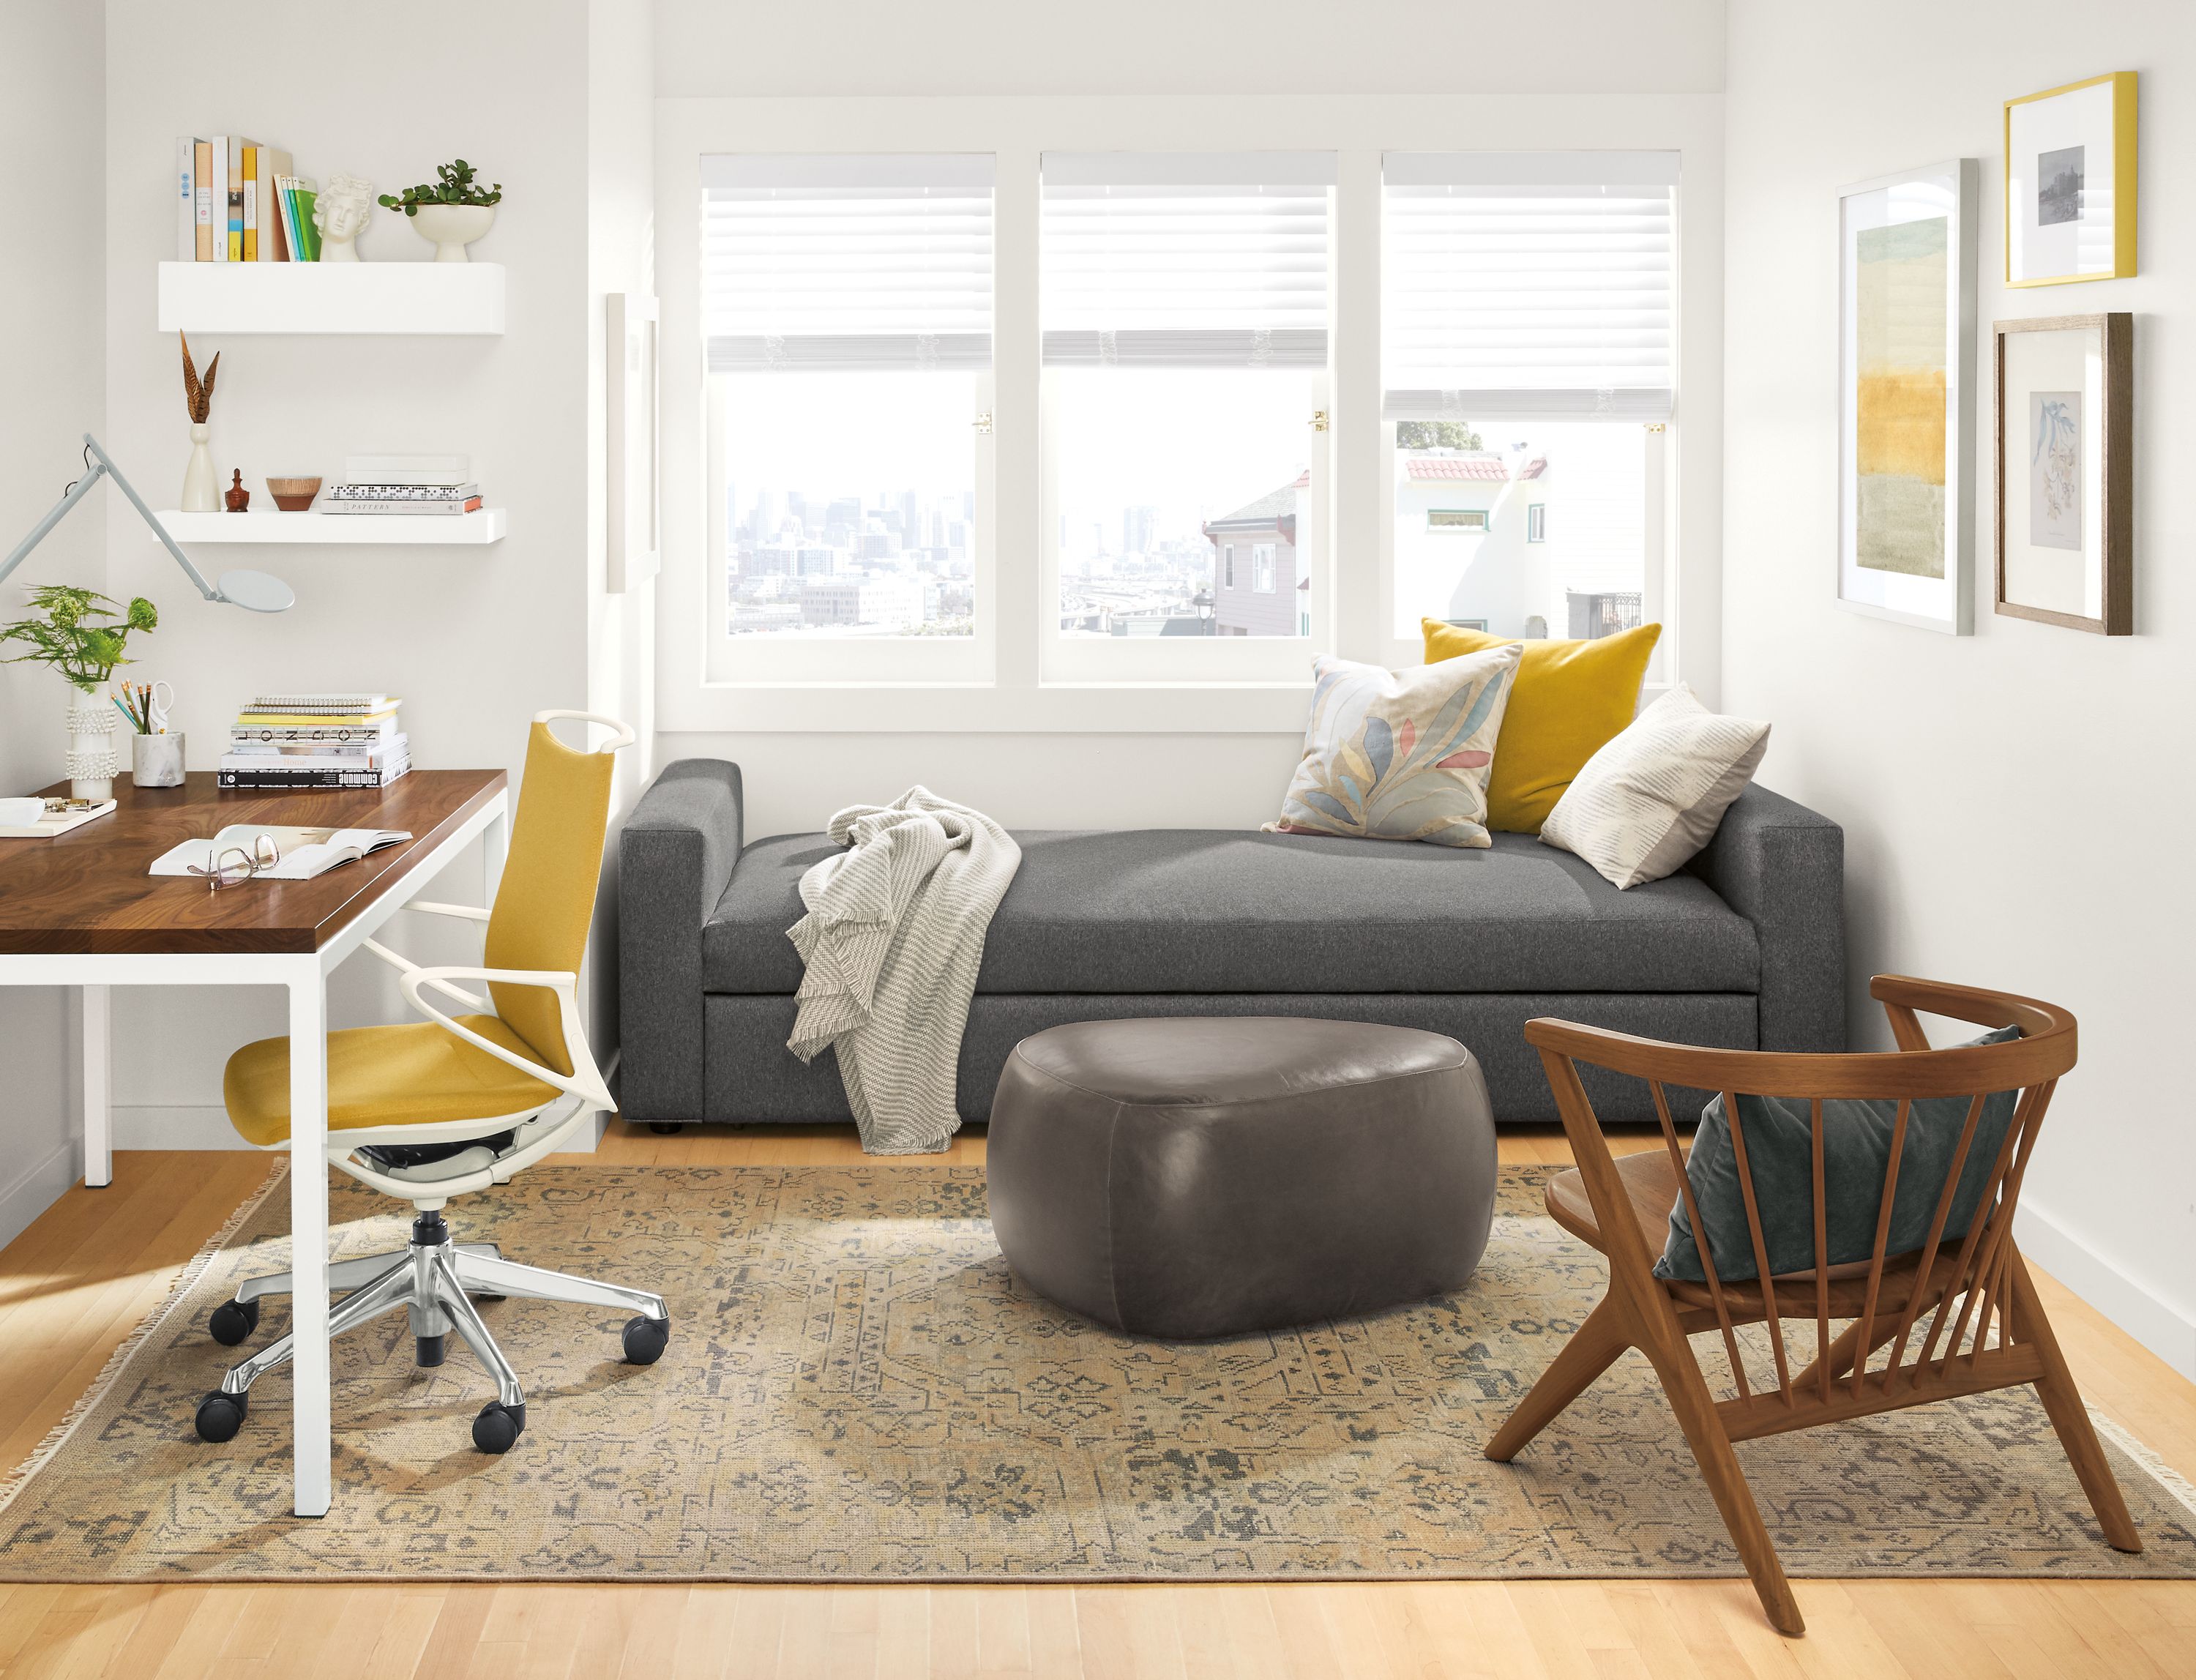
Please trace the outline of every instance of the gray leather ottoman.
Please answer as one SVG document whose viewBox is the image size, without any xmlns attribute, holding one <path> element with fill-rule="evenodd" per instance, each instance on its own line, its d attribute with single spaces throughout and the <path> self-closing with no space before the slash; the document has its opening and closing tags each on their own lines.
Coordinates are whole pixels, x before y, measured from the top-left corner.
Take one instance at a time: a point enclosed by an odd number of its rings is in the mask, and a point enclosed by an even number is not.
<svg viewBox="0 0 2196 1680">
<path fill-rule="evenodd" d="M 1056 1027 L 1022 1040 L 1008 1060 L 993 1100 L 986 1160 L 991 1215 L 1003 1255 L 1019 1278 L 1047 1298 L 1124 1332 L 1172 1339 L 1208 1337 L 1370 1312 L 1459 1287 L 1477 1267 L 1490 1229 L 1496 1179 L 1494 1132 L 1484 1081 L 1471 1054 L 1443 1035 L 1361 1022 L 1266 1016 L 1098 1020 Z"/>
</svg>

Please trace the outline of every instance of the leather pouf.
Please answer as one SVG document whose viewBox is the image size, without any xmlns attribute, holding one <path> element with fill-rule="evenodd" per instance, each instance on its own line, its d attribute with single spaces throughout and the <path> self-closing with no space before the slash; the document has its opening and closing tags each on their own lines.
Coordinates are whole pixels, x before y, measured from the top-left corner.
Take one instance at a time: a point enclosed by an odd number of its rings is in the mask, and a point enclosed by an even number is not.
<svg viewBox="0 0 2196 1680">
<path fill-rule="evenodd" d="M 1113 1019 L 1060 1026 L 1024 1039 L 1006 1064 L 992 1107 L 986 1158 L 990 1210 L 999 1245 L 1015 1274 L 1044 1297 L 1130 1334 L 1174 1339 L 1210 1337 L 1370 1312 L 1460 1287 L 1475 1270 L 1489 1234 L 1497 1176 L 1494 1133 L 1482 1070 L 1465 1047 L 1442 1035 L 1373 1024 L 1309 1019 L 1253 1017 Z"/>
</svg>

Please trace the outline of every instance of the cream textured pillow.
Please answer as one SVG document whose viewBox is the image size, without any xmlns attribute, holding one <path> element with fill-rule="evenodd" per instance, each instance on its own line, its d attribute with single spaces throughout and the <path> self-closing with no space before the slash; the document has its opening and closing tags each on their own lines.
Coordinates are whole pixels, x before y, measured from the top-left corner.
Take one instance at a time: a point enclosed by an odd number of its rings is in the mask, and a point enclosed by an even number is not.
<svg viewBox="0 0 2196 1680">
<path fill-rule="evenodd" d="M 1713 834 L 1725 812 L 1750 781 L 1767 748 L 1769 724 L 1711 713 L 1685 684 L 1678 684 L 1592 755 L 1557 801 L 1540 833 L 1542 841 L 1579 855 L 1621 889 L 1668 875 L 1696 854 Z"/>
<path fill-rule="evenodd" d="M 1523 649 L 1511 643 L 1487 651 L 1397 672 L 1322 655 L 1315 661 L 1316 681 L 1303 753 L 1285 798 L 1281 817 L 1265 830 L 1425 841 L 1458 847 L 1488 848 L 1488 786 L 1497 735 Z"/>
</svg>

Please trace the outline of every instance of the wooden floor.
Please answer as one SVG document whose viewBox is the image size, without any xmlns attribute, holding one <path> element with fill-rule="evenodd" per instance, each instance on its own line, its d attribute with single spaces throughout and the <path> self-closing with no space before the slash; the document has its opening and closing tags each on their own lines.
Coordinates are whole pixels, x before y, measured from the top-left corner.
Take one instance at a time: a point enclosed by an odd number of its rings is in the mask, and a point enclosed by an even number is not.
<svg viewBox="0 0 2196 1680">
<path fill-rule="evenodd" d="M 772 1588 L 654 1586 L 0 1586 L 0 1673 L 158 1680 L 434 1677 L 442 1680 L 626 1676 L 636 1680 L 845 1677 L 1164 1677 L 1370 1680 L 1370 1677 L 1537 1677 L 1852 1676 L 1870 1680 L 2089 1675 L 2125 1680 L 2196 1675 L 2196 1583 L 1796 1582 L 1810 1635 L 1789 1642 L 1768 1629 L 1744 1581 L 1056 1588 Z M 242 1153 L 124 1153 L 111 1190 L 74 1190 L 0 1256 L 0 1463 L 18 1463 L 91 1382 L 109 1352 L 160 1296 L 180 1267 L 264 1175 L 264 1158 Z M 2196 1390 L 2048 1279 L 2041 1279 L 2068 1354 L 2090 1398 L 2189 1475 L 2196 1475 Z M 846 1132 L 691 1130 L 667 1139 L 618 1123 L 604 1146 L 617 1162 L 800 1163 L 856 1158 Z M 1559 1132 L 1505 1131 L 1505 1160 L 1566 1160 Z M 957 1140 L 950 1160 L 980 1163 L 981 1134 Z"/>
</svg>

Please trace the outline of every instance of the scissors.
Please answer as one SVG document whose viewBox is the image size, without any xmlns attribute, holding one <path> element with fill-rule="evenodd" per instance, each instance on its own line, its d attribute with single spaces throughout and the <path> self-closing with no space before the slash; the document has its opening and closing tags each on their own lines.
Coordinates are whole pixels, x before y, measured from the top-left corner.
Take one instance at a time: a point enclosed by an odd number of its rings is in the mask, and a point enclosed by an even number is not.
<svg viewBox="0 0 2196 1680">
<path fill-rule="evenodd" d="M 150 684 L 147 720 L 152 734 L 166 733 L 169 715 L 176 701 L 176 693 L 171 684 L 163 678 Z"/>
</svg>

